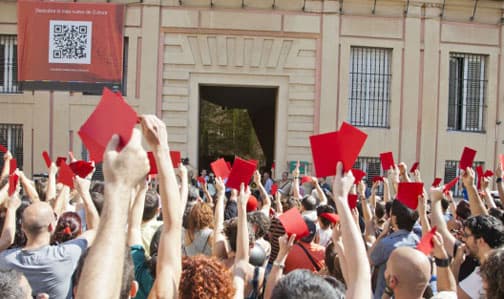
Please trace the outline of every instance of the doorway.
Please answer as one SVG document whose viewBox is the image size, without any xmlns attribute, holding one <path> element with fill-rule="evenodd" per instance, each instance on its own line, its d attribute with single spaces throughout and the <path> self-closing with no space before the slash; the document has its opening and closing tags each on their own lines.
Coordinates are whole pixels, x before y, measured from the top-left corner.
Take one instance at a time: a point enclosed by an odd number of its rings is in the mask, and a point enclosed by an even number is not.
<svg viewBox="0 0 504 299">
<path fill-rule="evenodd" d="M 270 170 L 274 161 L 275 137 L 275 131 L 278 87 L 230 86 L 208 85 L 199 85 L 199 118 L 198 163 L 200 169 L 208 169 L 211 162 L 222 157 L 227 161 L 232 162 L 235 155 L 247 159 L 257 160 L 259 168 Z"/>
</svg>

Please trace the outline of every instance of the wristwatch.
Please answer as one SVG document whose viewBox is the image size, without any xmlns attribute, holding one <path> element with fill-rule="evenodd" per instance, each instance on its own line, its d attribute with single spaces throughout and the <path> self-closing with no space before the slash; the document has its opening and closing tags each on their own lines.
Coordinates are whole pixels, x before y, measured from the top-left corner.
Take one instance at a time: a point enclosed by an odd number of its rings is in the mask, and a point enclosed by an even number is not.
<svg viewBox="0 0 504 299">
<path fill-rule="evenodd" d="M 273 264 L 273 266 L 276 266 L 282 269 L 286 268 L 285 267 L 285 264 L 274 261 Z"/>
<path fill-rule="evenodd" d="M 450 258 L 442 259 L 436 258 L 435 256 L 435 263 L 437 267 L 447 267 L 449 266 L 451 261 Z"/>
</svg>

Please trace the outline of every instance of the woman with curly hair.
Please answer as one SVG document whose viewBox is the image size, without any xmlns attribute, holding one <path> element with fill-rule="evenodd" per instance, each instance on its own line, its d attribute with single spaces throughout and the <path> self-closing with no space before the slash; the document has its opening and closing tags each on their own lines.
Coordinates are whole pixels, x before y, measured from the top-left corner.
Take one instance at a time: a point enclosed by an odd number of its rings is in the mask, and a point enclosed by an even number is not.
<svg viewBox="0 0 504 299">
<path fill-rule="evenodd" d="M 480 273 L 482 277 L 483 281 L 483 286 L 485 290 L 487 299 L 499 299 L 504 298 L 504 273 L 503 269 L 504 267 L 504 248 L 500 248 L 494 250 L 490 253 L 485 261 L 482 265 L 480 269 Z"/>
<path fill-rule="evenodd" d="M 207 203 L 199 202 L 193 206 L 193 207 L 189 214 L 188 221 L 188 227 L 184 234 L 184 240 L 182 246 L 182 252 L 184 256 L 194 256 L 199 254 L 203 254 L 208 256 L 212 256 L 212 247 L 213 225 L 214 220 L 212 208 Z"/>
<path fill-rule="evenodd" d="M 231 271 L 214 257 L 208 257 L 200 255 L 192 257 L 184 257 L 182 263 L 182 273 L 180 281 L 179 290 L 180 291 L 179 298 L 184 299 L 193 299 L 191 298 L 208 299 L 213 298 L 228 299 L 233 298 L 235 293 L 235 289 L 233 285 L 233 277 Z"/>
<path fill-rule="evenodd" d="M 67 241 L 72 240 L 78 237 L 82 232 L 82 225 L 80 216 L 74 212 L 65 212 L 59 217 L 53 237 L 53 244 L 55 245 L 63 243 Z"/>
</svg>

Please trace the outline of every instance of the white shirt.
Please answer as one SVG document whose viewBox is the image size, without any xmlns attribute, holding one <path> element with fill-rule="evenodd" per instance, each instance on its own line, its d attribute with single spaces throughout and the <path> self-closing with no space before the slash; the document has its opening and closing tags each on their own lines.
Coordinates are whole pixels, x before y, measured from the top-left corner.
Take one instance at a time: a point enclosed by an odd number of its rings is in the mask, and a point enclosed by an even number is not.
<svg viewBox="0 0 504 299">
<path fill-rule="evenodd" d="M 484 293 L 482 279 L 480 275 L 480 267 L 476 267 L 474 271 L 467 277 L 459 283 L 459 287 L 469 296 L 473 299 L 477 299 L 481 298 Z"/>
<path fill-rule="evenodd" d="M 319 236 L 319 243 L 317 244 L 327 247 L 331 239 L 332 235 L 332 230 L 330 227 L 326 229 L 325 230 L 321 228 L 318 230 Z"/>
</svg>

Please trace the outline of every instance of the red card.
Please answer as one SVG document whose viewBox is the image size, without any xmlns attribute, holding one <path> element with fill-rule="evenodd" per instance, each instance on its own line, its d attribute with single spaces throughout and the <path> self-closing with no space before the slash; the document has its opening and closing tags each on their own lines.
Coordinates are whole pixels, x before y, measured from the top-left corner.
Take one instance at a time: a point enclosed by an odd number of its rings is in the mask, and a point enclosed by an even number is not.
<svg viewBox="0 0 504 299">
<path fill-rule="evenodd" d="M 9 150 L 7 148 L 0 144 L 0 152 L 3 152 L 5 153 Z"/>
<path fill-rule="evenodd" d="M 431 230 L 424 235 L 422 237 L 418 245 L 417 245 L 416 249 L 422 252 L 426 255 L 429 256 L 434 248 L 433 237 L 437 231 L 437 227 L 435 225 Z"/>
<path fill-rule="evenodd" d="M 13 174 L 17 168 L 17 160 L 13 158 L 13 159 L 10 160 L 10 162 L 9 175 Z"/>
<path fill-rule="evenodd" d="M 339 222 L 339 216 L 337 214 L 333 213 L 321 213 L 320 216 L 328 220 L 332 223 L 336 223 Z"/>
<path fill-rule="evenodd" d="M 232 167 L 231 163 L 227 161 L 226 160 L 226 164 L 228 168 L 229 172 L 231 171 Z"/>
<path fill-rule="evenodd" d="M 504 169 L 504 154 L 500 154 L 499 157 L 500 164 L 502 169 Z"/>
<path fill-rule="evenodd" d="M 275 169 L 275 163 L 273 162 L 271 166 L 271 169 Z"/>
<path fill-rule="evenodd" d="M 75 175 L 77 175 L 82 178 L 86 178 L 93 170 L 94 168 L 91 162 L 84 161 L 80 160 L 81 161 L 76 161 L 69 164 L 69 166 L 72 171 Z"/>
<path fill-rule="evenodd" d="M 413 182 L 402 182 L 398 184 L 398 191 L 396 196 L 398 200 L 409 208 L 415 210 L 418 205 L 418 196 L 422 195 L 423 191 L 423 183 Z"/>
<path fill-rule="evenodd" d="M 481 181 L 483 177 L 484 174 L 482 166 L 478 166 L 476 167 L 477 177 L 478 175 L 477 180 L 477 190 L 480 190 L 481 186 Z"/>
<path fill-rule="evenodd" d="M 357 207 L 358 195 L 356 194 L 348 194 L 348 202 L 350 209 L 353 209 Z"/>
<path fill-rule="evenodd" d="M 442 180 L 441 178 L 436 177 L 433 182 L 432 185 L 432 187 L 436 187 L 434 188 L 438 187 Z"/>
<path fill-rule="evenodd" d="M 170 157 L 172 162 L 173 168 L 178 168 L 181 163 L 181 155 L 180 151 L 170 151 Z"/>
<path fill-rule="evenodd" d="M 253 162 L 244 160 L 236 156 L 234 162 L 226 184 L 227 188 L 232 188 L 238 190 L 240 189 L 240 184 L 243 183 L 246 185 L 248 185 L 257 167 Z"/>
<path fill-rule="evenodd" d="M 288 235 L 296 234 L 296 241 L 310 234 L 307 226 L 302 216 L 297 208 L 291 208 L 286 212 L 282 214 L 278 217 L 279 220 L 282 224 L 285 230 Z"/>
<path fill-rule="evenodd" d="M 56 164 L 57 167 L 60 167 L 62 163 L 66 163 L 67 158 L 65 157 L 57 157 Z"/>
<path fill-rule="evenodd" d="M 460 160 L 459 167 L 460 169 L 465 170 L 466 170 L 467 167 L 472 167 L 473 162 L 476 155 L 476 150 L 472 149 L 468 147 L 464 147 L 464 149 Z"/>
<path fill-rule="evenodd" d="M 201 184 L 199 185 L 204 185 L 206 182 L 205 178 L 200 176 L 197 178 L 197 181 Z"/>
<path fill-rule="evenodd" d="M 74 174 L 71 168 L 65 163 L 61 163 L 59 170 L 58 177 L 58 182 L 63 184 L 71 188 L 72 189 L 74 188 L 73 181 Z"/>
<path fill-rule="evenodd" d="M 47 151 L 44 151 L 42 154 L 43 157 L 47 167 L 48 169 L 51 165 L 52 161 Z"/>
<path fill-rule="evenodd" d="M 383 182 L 384 178 L 381 176 L 375 176 L 375 178 L 374 176 L 372 180 L 373 182 L 374 183 L 379 182 Z"/>
<path fill-rule="evenodd" d="M 412 166 L 409 172 L 412 173 L 416 172 L 414 171 L 417 170 L 419 166 L 419 162 L 415 162 Z"/>
<path fill-rule="evenodd" d="M 391 169 L 389 168 L 395 167 L 395 164 L 392 152 L 384 152 L 386 153 L 381 153 L 380 156 L 381 164 L 384 171 L 386 172 Z"/>
<path fill-rule="evenodd" d="M 276 183 L 272 185 L 271 188 L 270 194 L 275 195 L 278 190 L 278 186 Z"/>
<path fill-rule="evenodd" d="M 225 160 L 222 158 L 220 158 L 210 164 L 210 166 L 212 170 L 216 177 L 219 177 L 223 179 L 227 179 L 228 178 L 230 173 L 230 168 L 229 170 Z"/>
<path fill-rule="evenodd" d="M 156 174 L 158 173 L 156 162 L 154 157 L 153 152 L 147 152 L 150 168 L 149 175 Z"/>
<path fill-rule="evenodd" d="M 8 195 L 11 196 L 13 195 L 16 189 L 16 188 L 18 181 L 18 176 L 15 174 L 11 174 L 9 177 L 9 182 Z"/>
<path fill-rule="evenodd" d="M 483 177 L 492 177 L 494 174 L 494 172 L 490 170 L 486 170 L 484 174 L 483 173 Z"/>
<path fill-rule="evenodd" d="M 90 159 L 98 163 L 103 160 L 103 155 L 107 145 L 114 134 L 118 134 L 120 137 L 119 145 L 117 149 L 119 151 L 128 143 L 131 137 L 133 129 L 137 121 L 137 114 L 124 100 L 121 96 L 117 95 L 105 87 L 103 93 L 101 100 L 91 115 L 81 127 L 78 133 L 90 154 Z"/>
<path fill-rule="evenodd" d="M 457 183 L 459 179 L 459 177 L 457 177 L 455 178 L 447 184 L 444 185 L 443 189 L 443 193 L 444 193 L 451 190 Z"/>
<path fill-rule="evenodd" d="M 358 184 L 366 175 L 366 173 L 359 169 L 352 169 L 352 173 L 353 173 L 355 179 L 354 184 Z"/>
<path fill-rule="evenodd" d="M 318 177 L 330 176 L 335 175 L 337 162 L 341 161 L 343 164 L 343 171 L 346 172 L 351 169 L 361 150 L 367 138 L 368 135 L 344 121 L 339 131 L 328 133 L 310 136 L 310 140 L 313 162 L 314 162 L 316 175 Z"/>
<path fill-rule="evenodd" d="M 301 180 L 301 185 L 307 183 L 311 183 L 312 181 L 311 177 L 307 176 L 303 176 Z"/>
</svg>

